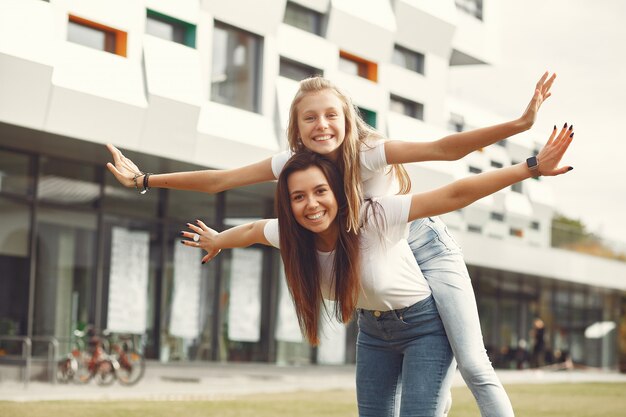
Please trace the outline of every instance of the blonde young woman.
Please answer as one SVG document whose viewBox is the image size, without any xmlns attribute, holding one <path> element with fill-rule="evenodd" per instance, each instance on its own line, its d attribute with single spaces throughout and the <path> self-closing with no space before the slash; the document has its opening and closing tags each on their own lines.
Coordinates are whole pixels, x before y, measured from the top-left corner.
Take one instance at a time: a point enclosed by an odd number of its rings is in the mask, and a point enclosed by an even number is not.
<svg viewBox="0 0 626 417">
<path fill-rule="evenodd" d="M 531 101 L 519 119 L 493 126 L 454 134 L 432 142 L 407 142 L 386 140 L 361 119 L 350 98 L 328 80 L 318 77 L 303 80 L 291 106 L 287 136 L 291 150 L 252 165 L 232 170 L 210 170 L 145 176 L 136 165 L 112 145 L 107 145 L 115 161 L 107 166 L 123 185 L 140 189 L 147 186 L 199 191 L 213 193 L 242 186 L 276 179 L 291 154 L 307 150 L 324 155 L 335 163 L 342 175 L 348 210 L 346 225 L 348 231 L 359 230 L 361 199 L 407 192 L 410 187 L 406 171 L 398 164 L 431 160 L 456 160 L 472 152 L 530 128 L 543 101 L 550 96 L 550 88 L 556 76 L 545 73 L 538 82 Z M 474 294 L 461 251 L 439 219 L 429 217 L 412 222 L 409 239 L 415 258 L 431 288 L 462 375 L 475 397 L 483 416 L 512 416 L 513 412 L 510 402 L 487 357 L 483 342 Z"/>
<path fill-rule="evenodd" d="M 293 299 L 301 328 L 311 343 L 317 344 L 320 313 L 323 298 L 336 301 L 335 317 L 344 322 L 349 321 L 355 306 L 358 310 L 359 334 L 357 340 L 357 400 L 360 417 L 393 417 L 398 409 L 400 416 L 443 416 L 447 410 L 450 384 L 454 369 L 452 351 L 430 289 L 419 269 L 407 241 L 408 223 L 417 219 L 440 214 L 461 208 L 483 197 L 531 176 L 563 174 L 572 168 L 557 166 L 572 140 L 573 132 L 565 127 L 559 133 L 555 127 L 547 144 L 537 157 L 537 164 L 529 166 L 525 163 L 464 179 L 427 193 L 390 196 L 367 200 L 363 205 L 359 230 L 347 231 L 348 207 L 338 170 L 331 161 L 320 155 L 304 151 L 296 154 L 287 162 L 279 178 L 276 194 L 277 220 L 262 220 L 240 226 L 218 233 L 199 221 L 188 225 L 191 231 L 180 232 L 185 238 L 182 244 L 206 250 L 205 263 L 223 249 L 262 244 L 280 247 L 289 289 Z"/>
</svg>

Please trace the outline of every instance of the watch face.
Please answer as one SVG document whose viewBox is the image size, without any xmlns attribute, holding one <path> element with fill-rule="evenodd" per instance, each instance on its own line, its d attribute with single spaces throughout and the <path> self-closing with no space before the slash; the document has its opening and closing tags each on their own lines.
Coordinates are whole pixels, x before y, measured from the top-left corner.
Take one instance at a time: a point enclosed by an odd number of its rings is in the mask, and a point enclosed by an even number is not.
<svg viewBox="0 0 626 417">
<path fill-rule="evenodd" d="M 536 156 L 534 156 L 527 159 L 527 163 L 528 167 L 532 169 L 537 168 L 538 164 L 538 162 Z"/>
</svg>

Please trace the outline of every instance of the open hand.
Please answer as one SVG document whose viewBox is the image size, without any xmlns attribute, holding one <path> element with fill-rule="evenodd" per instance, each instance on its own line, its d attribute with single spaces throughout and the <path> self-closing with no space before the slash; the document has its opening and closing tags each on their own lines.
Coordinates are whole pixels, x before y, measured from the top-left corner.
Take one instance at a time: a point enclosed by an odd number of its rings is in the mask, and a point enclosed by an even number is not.
<svg viewBox="0 0 626 417">
<path fill-rule="evenodd" d="M 192 232 L 182 231 L 180 235 L 191 240 L 181 240 L 182 244 L 192 247 L 200 248 L 206 251 L 208 253 L 202 259 L 203 264 L 213 259 L 221 250 L 216 247 L 215 239 L 219 233 L 210 228 L 200 220 L 196 220 L 197 226 L 191 223 L 187 223 L 188 228 L 192 230 Z"/>
<path fill-rule="evenodd" d="M 521 119 L 526 129 L 530 129 L 536 120 L 537 114 L 543 102 L 551 96 L 550 89 L 557 75 L 554 73 L 548 78 L 549 73 L 547 70 L 537 83 L 533 96 L 526 109 L 520 119 Z"/>
<path fill-rule="evenodd" d="M 106 144 L 107 148 L 112 154 L 114 164 L 110 163 L 107 163 L 107 167 L 120 183 L 126 187 L 135 187 L 135 176 L 141 173 L 140 169 L 129 159 L 123 155 L 121 151 L 111 144 Z M 136 178 L 136 179 L 140 185 L 143 179 L 143 175 Z"/>
<path fill-rule="evenodd" d="M 554 128 L 547 143 L 537 156 L 538 162 L 538 171 L 540 175 L 547 176 L 554 176 L 563 174 L 573 169 L 571 166 L 558 167 L 559 164 L 564 154 L 567 150 L 573 139 L 574 134 L 573 125 L 568 128 L 567 123 L 558 132 L 556 125 Z"/>
</svg>

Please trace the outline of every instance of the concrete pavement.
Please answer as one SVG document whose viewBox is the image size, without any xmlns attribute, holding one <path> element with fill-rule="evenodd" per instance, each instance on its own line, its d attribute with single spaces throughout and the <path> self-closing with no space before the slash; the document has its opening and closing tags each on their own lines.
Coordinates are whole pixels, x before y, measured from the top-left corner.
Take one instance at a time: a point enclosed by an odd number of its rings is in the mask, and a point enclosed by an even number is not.
<svg viewBox="0 0 626 417">
<path fill-rule="evenodd" d="M 108 400 L 121 400 L 125 399 L 144 400 L 205 400 L 230 399 L 246 395 L 255 394 L 303 391 L 322 391 L 339 389 L 354 390 L 354 366 L 307 366 L 289 367 L 270 364 L 247 363 L 243 364 L 188 364 L 166 365 L 155 362 L 149 362 L 143 379 L 137 385 L 130 387 L 121 386 L 117 382 L 107 387 L 101 387 L 92 382 L 86 385 L 64 384 L 53 384 L 33 381 L 25 388 L 23 383 L 16 381 L 0 381 L 0 401 Z M 527 383 L 561 383 L 606 382 L 626 383 L 626 374 L 593 370 L 569 370 L 565 371 L 531 370 L 514 371 L 498 370 L 497 372 L 504 385 Z M 464 383 L 458 372 L 453 385 L 461 387 Z"/>
</svg>

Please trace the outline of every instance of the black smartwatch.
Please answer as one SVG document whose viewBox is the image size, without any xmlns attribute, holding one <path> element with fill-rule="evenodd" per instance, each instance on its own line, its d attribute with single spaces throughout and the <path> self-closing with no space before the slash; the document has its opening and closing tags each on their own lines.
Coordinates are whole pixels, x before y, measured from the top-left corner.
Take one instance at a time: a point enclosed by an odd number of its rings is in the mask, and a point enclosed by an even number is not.
<svg viewBox="0 0 626 417">
<path fill-rule="evenodd" d="M 539 165 L 539 161 L 537 157 L 536 156 L 532 156 L 532 157 L 527 158 L 526 162 L 529 169 L 530 170 L 533 177 L 537 177 L 540 175 L 538 169 Z"/>
</svg>

